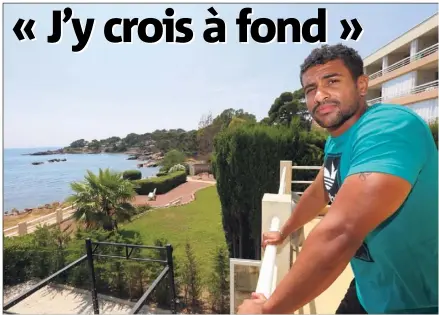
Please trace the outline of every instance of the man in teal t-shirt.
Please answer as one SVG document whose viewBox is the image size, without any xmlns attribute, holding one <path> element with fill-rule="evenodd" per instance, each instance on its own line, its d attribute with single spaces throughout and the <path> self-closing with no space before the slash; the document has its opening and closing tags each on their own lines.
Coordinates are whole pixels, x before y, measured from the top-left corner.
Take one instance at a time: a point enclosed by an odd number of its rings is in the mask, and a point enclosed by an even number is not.
<svg viewBox="0 0 439 315">
<path fill-rule="evenodd" d="M 343 45 L 323 46 L 312 51 L 301 67 L 301 80 L 308 109 L 317 124 L 326 129 L 330 133 L 325 146 L 324 165 L 314 181 L 302 196 L 291 216 L 278 232 L 270 232 L 263 235 L 263 245 L 283 243 L 287 236 L 317 216 L 325 204 L 332 203 L 329 211 L 306 239 L 300 254 L 289 272 L 281 282 L 268 300 L 256 293 L 239 307 L 239 313 L 293 313 L 328 289 L 350 262 L 355 277 L 335 313 L 438 313 L 438 151 L 430 130 L 424 120 L 408 107 L 394 104 L 376 104 L 369 107 L 366 103 L 368 78 L 363 72 L 363 61 L 356 51 Z"/>
<path fill-rule="evenodd" d="M 369 173 L 376 172 L 397 176 L 407 181 L 412 187 L 409 195 L 396 212 L 369 233 L 351 261 L 351 265 L 356 278 L 336 313 L 348 313 L 354 300 L 355 312 L 380 313 L 388 312 L 395 313 L 416 313 L 437 312 L 438 280 L 438 153 L 427 124 L 411 110 L 400 105 L 376 104 L 367 109 L 355 124 L 339 136 L 329 136 L 325 148 L 324 171 L 324 185 L 330 200 L 334 200 L 346 177 L 359 174 L 366 180 Z M 382 194 L 392 194 L 391 187 L 383 187 Z M 360 303 L 355 305 L 357 297 Z"/>
</svg>

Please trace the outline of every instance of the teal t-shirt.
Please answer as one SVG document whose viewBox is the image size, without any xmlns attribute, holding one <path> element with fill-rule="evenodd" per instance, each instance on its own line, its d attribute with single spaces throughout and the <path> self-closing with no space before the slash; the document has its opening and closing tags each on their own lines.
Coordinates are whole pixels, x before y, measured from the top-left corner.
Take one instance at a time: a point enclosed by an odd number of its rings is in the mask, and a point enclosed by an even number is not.
<svg viewBox="0 0 439 315">
<path fill-rule="evenodd" d="M 339 137 L 329 137 L 325 146 L 324 185 L 331 201 L 335 199 L 338 191 L 346 177 L 360 172 L 381 172 L 401 177 L 411 183 L 412 190 L 404 203 L 393 216 L 369 233 L 353 259 L 351 264 L 356 281 L 358 297 L 365 310 L 369 313 L 420 313 L 437 312 L 438 300 L 438 152 L 429 128 L 425 121 L 412 110 L 403 106 L 390 104 L 375 104 L 369 108 L 359 120 Z"/>
</svg>

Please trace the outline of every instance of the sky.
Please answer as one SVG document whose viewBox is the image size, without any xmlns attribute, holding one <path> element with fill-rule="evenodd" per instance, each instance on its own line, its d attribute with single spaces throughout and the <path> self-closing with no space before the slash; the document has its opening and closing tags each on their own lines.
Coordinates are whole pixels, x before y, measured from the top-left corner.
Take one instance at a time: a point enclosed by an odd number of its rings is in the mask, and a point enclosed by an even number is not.
<svg viewBox="0 0 439 315">
<path fill-rule="evenodd" d="M 437 4 L 216 4 L 71 4 L 4 4 L 4 148 L 63 147 L 78 139 L 102 139 L 115 136 L 123 137 L 132 132 L 141 134 L 159 129 L 197 129 L 201 117 L 210 112 L 214 117 L 227 108 L 243 109 L 254 114 L 259 120 L 267 116 L 268 111 L 275 98 L 285 91 L 293 91 L 301 87 L 299 79 L 300 65 L 309 53 L 320 44 L 296 43 L 243 44 L 238 41 L 236 20 L 242 7 L 253 7 L 252 19 L 264 17 L 273 19 L 294 17 L 303 23 L 308 18 L 317 17 L 317 8 L 327 8 L 328 44 L 344 43 L 356 49 L 364 58 L 438 11 Z M 145 44 L 138 39 L 136 29 L 132 32 L 134 40 L 132 44 L 111 44 L 104 38 L 104 23 L 111 18 L 165 18 L 165 9 L 172 6 L 176 18 L 193 18 L 191 28 L 194 32 L 194 40 L 188 44 L 171 44 L 164 41 L 157 44 Z M 52 10 L 63 10 L 67 5 L 73 9 L 73 18 L 80 18 L 84 27 L 86 18 L 96 18 L 91 38 L 86 48 L 81 53 L 73 53 L 71 47 L 77 43 L 71 22 L 64 24 L 62 40 L 56 44 L 50 44 L 45 40 L 52 32 Z M 227 44 L 206 44 L 201 36 L 205 28 L 204 20 L 212 15 L 207 11 L 212 5 L 227 25 Z M 339 20 L 357 18 L 364 30 L 359 41 L 344 41 L 339 38 L 343 30 Z M 12 30 L 18 18 L 35 20 L 34 32 L 36 40 L 19 42 Z"/>
</svg>

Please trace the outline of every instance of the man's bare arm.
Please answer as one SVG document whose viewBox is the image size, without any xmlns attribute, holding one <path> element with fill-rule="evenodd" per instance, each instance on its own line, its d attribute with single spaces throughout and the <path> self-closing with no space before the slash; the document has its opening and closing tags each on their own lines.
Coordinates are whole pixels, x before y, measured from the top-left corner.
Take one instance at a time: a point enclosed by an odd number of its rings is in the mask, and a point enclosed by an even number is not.
<svg viewBox="0 0 439 315">
<path fill-rule="evenodd" d="M 318 296 L 323 292 L 338 278 L 362 243 L 367 234 L 393 214 L 402 204 L 410 192 L 411 186 L 409 182 L 398 177 L 382 173 L 362 173 L 350 176 L 346 179 L 328 213 L 310 234 L 306 240 L 302 250 L 295 263 L 287 275 L 280 283 L 271 297 L 264 305 L 263 312 L 272 314 L 287 313 L 292 313 Z"/>
<path fill-rule="evenodd" d="M 312 184 L 305 190 L 289 219 L 286 221 L 281 230 L 281 233 L 285 236 L 289 235 L 316 217 L 327 204 L 328 204 L 329 200 L 324 190 L 323 173 L 323 167 L 322 167 Z"/>
</svg>

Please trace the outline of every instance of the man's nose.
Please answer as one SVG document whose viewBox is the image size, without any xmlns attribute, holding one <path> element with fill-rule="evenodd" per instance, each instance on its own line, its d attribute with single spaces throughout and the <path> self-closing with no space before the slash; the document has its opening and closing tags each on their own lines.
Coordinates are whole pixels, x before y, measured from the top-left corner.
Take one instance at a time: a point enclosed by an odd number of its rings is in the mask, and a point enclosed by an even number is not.
<svg viewBox="0 0 439 315">
<path fill-rule="evenodd" d="M 314 98 L 315 103 L 322 103 L 325 99 L 329 98 L 329 95 L 326 90 L 321 88 L 317 88 L 315 95 L 315 100 Z"/>
</svg>

